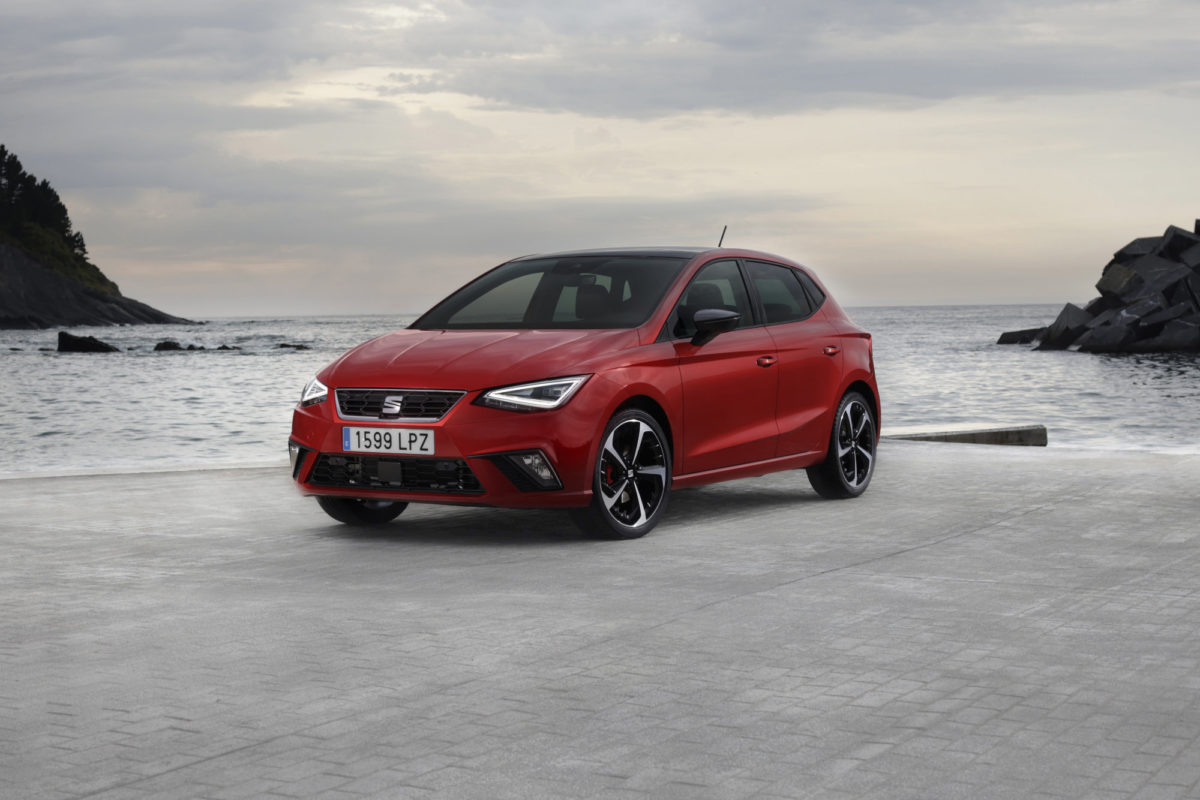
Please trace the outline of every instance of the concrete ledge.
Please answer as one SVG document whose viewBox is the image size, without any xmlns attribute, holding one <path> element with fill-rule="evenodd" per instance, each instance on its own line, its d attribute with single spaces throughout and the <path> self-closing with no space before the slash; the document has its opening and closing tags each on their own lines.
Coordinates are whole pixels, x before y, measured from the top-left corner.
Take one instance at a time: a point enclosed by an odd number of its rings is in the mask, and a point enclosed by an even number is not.
<svg viewBox="0 0 1200 800">
<path fill-rule="evenodd" d="M 1048 435 L 1046 427 L 1042 425 L 1029 425 L 979 429 L 927 431 L 908 430 L 902 429 L 897 432 L 884 433 L 882 438 L 889 439 L 997 445 L 1024 446 L 1046 446 L 1048 442 Z"/>
</svg>

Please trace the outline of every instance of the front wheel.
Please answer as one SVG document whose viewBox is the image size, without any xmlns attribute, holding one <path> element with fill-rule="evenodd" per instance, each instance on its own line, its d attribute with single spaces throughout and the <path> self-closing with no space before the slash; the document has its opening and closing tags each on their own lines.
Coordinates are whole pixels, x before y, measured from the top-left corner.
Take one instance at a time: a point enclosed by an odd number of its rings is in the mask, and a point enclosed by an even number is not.
<svg viewBox="0 0 1200 800">
<path fill-rule="evenodd" d="M 588 533 L 614 539 L 630 539 L 642 537 L 655 526 L 667 507 L 671 478 L 670 449 L 660 425 L 652 416 L 638 409 L 630 409 L 615 415 L 605 428 L 594 468 L 592 502 L 587 508 L 571 510 L 575 524 Z"/>
<path fill-rule="evenodd" d="M 827 457 L 823 463 L 806 469 L 811 486 L 823 497 L 833 499 L 855 498 L 865 492 L 873 474 L 877 440 L 874 410 L 869 401 L 857 392 L 848 392 L 842 399 L 837 410 Z"/>
<path fill-rule="evenodd" d="M 408 504 L 404 502 L 323 496 L 317 496 L 317 500 L 322 510 L 335 520 L 350 525 L 362 526 L 383 524 L 391 521 L 404 511 Z"/>
</svg>

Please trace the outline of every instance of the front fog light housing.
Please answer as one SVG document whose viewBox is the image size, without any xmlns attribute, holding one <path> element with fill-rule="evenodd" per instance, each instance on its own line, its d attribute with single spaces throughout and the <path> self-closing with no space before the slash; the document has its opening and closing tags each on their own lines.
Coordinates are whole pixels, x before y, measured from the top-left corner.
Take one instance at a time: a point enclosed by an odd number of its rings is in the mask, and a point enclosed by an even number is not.
<svg viewBox="0 0 1200 800">
<path fill-rule="evenodd" d="M 490 407 L 513 411 L 532 411 L 556 409 L 565 404 L 590 376 L 581 375 L 502 387 L 484 392 L 477 402 Z"/>
<path fill-rule="evenodd" d="M 541 450 L 531 450 L 488 456 L 488 459 L 521 491 L 554 491 L 562 488 L 562 483 L 549 460 Z"/>
<path fill-rule="evenodd" d="M 300 407 L 306 407 L 323 402 L 328 398 L 328 388 L 315 377 L 307 383 L 302 392 L 300 403 Z"/>
<path fill-rule="evenodd" d="M 293 479 L 297 479 L 304 467 L 307 454 L 313 451 L 311 451 L 292 440 L 289 440 L 288 445 L 290 466 Z"/>
<path fill-rule="evenodd" d="M 544 488 L 557 488 L 560 484 L 558 477 L 544 455 L 539 451 L 537 452 L 517 454 L 510 457 L 517 465 Z"/>
</svg>

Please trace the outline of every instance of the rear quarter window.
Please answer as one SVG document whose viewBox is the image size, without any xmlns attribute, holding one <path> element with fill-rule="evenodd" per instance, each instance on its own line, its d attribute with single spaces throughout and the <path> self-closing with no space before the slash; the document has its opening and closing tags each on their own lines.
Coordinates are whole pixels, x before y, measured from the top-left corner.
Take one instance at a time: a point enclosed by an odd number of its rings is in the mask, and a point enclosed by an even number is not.
<svg viewBox="0 0 1200 800">
<path fill-rule="evenodd" d="M 815 309 L 800 279 L 800 272 L 789 267 L 762 262 L 747 261 L 747 270 L 759 296 L 767 324 L 777 324 L 802 320 L 811 316 Z"/>
<path fill-rule="evenodd" d="M 826 295 L 806 273 L 796 270 L 795 274 L 809 296 L 814 311 L 822 306 L 826 299 Z"/>
</svg>

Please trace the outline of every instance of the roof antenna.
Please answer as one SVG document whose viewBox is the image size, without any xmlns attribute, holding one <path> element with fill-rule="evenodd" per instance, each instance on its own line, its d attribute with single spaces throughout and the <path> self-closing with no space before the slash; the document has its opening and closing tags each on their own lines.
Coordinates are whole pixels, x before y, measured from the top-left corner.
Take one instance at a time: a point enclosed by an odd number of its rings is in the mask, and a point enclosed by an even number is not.
<svg viewBox="0 0 1200 800">
<path fill-rule="evenodd" d="M 722 247 L 724 237 L 727 230 L 727 224 L 723 228 L 718 244 L 718 248 Z"/>
</svg>

